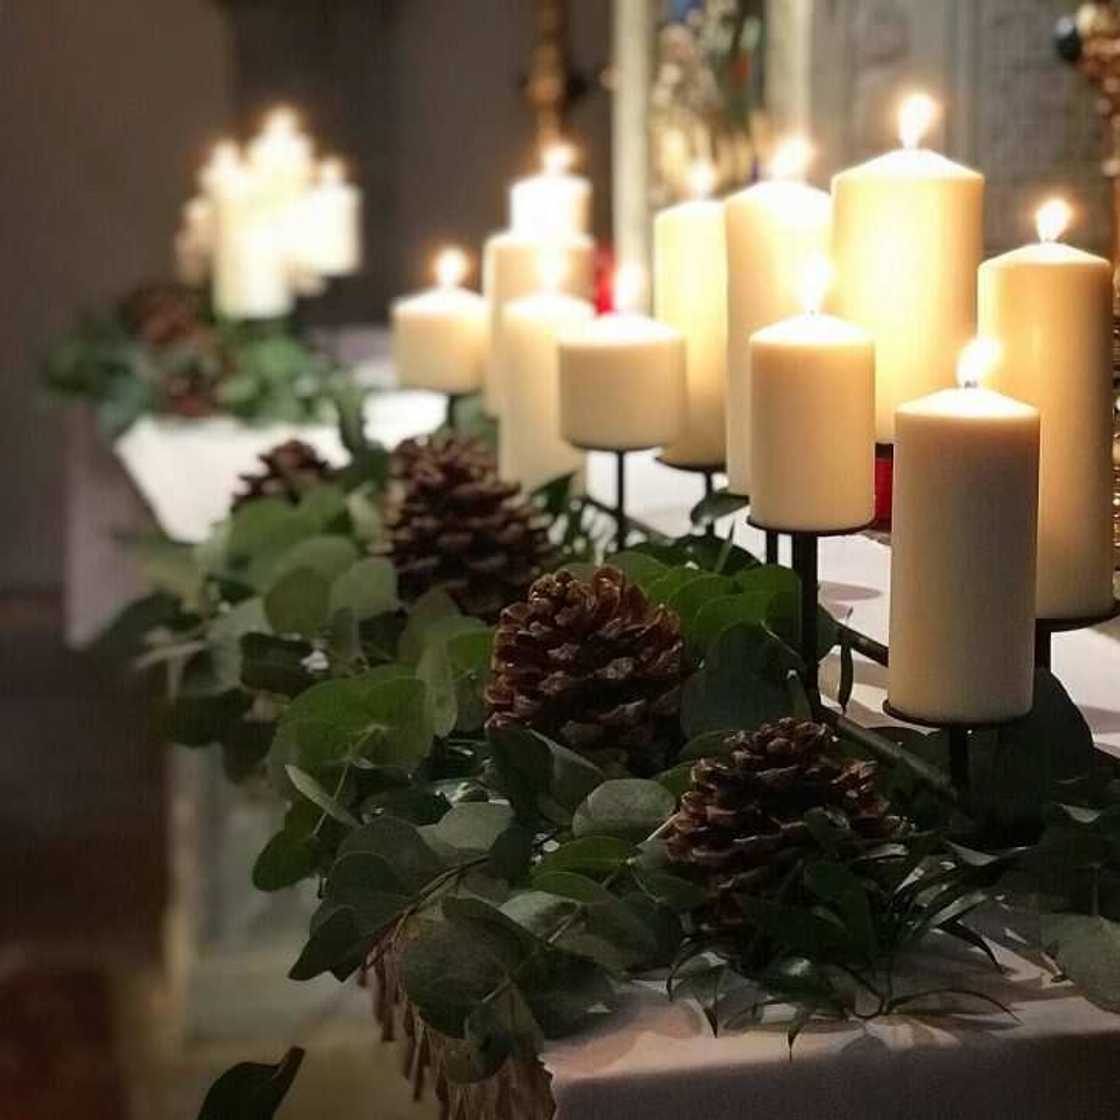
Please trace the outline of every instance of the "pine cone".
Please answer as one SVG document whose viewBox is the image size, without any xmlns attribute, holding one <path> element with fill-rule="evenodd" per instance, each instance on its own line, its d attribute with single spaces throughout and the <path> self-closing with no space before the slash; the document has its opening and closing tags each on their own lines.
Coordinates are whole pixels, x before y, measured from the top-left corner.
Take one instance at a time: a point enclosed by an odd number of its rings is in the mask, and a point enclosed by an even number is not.
<svg viewBox="0 0 1120 1120">
<path fill-rule="evenodd" d="M 120 315 L 127 329 L 152 347 L 160 348 L 184 341 L 206 326 L 202 321 L 200 299 L 195 291 L 185 286 L 176 284 L 149 284 L 136 289 L 120 305 Z"/>
<path fill-rule="evenodd" d="M 665 843 L 671 860 L 694 867 L 707 882 L 711 898 L 707 918 L 711 924 L 732 928 L 742 922 L 733 894 L 760 894 L 779 881 L 814 839 L 803 816 L 815 807 L 829 812 L 838 825 L 848 824 L 853 840 L 887 838 L 901 826 L 874 788 L 875 763 L 843 759 L 830 729 L 816 723 L 787 718 L 751 733 L 737 732 L 723 744 L 732 748 L 728 756 L 698 761 L 692 771 L 692 788 L 685 793 Z"/>
<path fill-rule="evenodd" d="M 247 488 L 233 497 L 234 510 L 255 499 L 267 497 L 282 497 L 294 504 L 309 490 L 331 479 L 334 473 L 333 468 L 308 444 L 296 439 L 292 439 L 259 456 L 266 469 L 258 474 L 242 474 L 240 478 Z"/>
<path fill-rule="evenodd" d="M 388 548 L 397 570 L 401 594 L 409 600 L 436 586 L 445 587 L 465 613 L 493 622 L 505 606 L 519 599 L 553 559 L 554 549 L 549 539 L 547 522 L 529 501 L 519 496 L 519 486 L 498 479 L 494 455 L 480 441 L 439 433 L 424 440 L 406 440 L 397 447 L 390 459 L 391 486 L 387 506 Z"/>
<path fill-rule="evenodd" d="M 487 689 L 488 729 L 525 725 L 609 767 L 621 762 L 631 774 L 648 775 L 663 770 L 680 745 L 679 707 L 684 665 L 684 646 L 677 615 L 664 606 L 654 606 L 617 568 L 601 567 L 585 583 L 566 571 L 542 577 L 530 589 L 527 601 L 510 606 L 502 614 L 495 639 L 491 682 Z"/>
</svg>

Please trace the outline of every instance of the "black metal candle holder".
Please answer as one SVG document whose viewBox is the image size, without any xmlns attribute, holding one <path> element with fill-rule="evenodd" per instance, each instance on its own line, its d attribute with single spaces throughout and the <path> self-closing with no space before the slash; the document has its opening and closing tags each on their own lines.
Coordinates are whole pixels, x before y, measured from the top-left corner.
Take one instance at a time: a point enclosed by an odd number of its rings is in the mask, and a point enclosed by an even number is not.
<svg viewBox="0 0 1120 1120">
<path fill-rule="evenodd" d="M 459 402 L 472 394 L 466 393 L 455 393 L 449 392 L 444 394 L 446 399 L 446 408 L 444 426 L 448 429 L 453 432 L 457 430 L 457 414 Z"/>
<path fill-rule="evenodd" d="M 822 537 L 849 536 L 869 527 L 867 523 L 849 528 L 813 531 L 763 525 L 748 516 L 748 524 L 767 532 L 768 543 L 771 534 L 788 533 L 792 542 L 792 569 L 797 573 L 800 583 L 800 652 L 805 665 L 805 684 L 812 703 L 817 704 L 819 695 L 819 621 L 818 617 L 819 581 L 819 542 Z"/>
<path fill-rule="evenodd" d="M 592 503 L 612 515 L 616 523 L 616 547 L 619 552 L 626 548 L 629 532 L 629 520 L 626 510 L 626 456 L 636 452 L 649 450 L 649 447 L 611 448 L 582 444 L 569 440 L 570 445 L 583 452 L 599 452 L 611 454 L 615 457 L 616 471 L 616 493 L 613 508 L 596 501 Z"/>
<path fill-rule="evenodd" d="M 776 565 L 780 563 L 779 543 L 781 530 L 768 529 L 751 521 L 748 516 L 748 523 L 763 530 L 765 537 L 765 564 L 770 565 Z M 746 502 L 750 501 L 749 495 L 737 494 L 729 490 L 730 493 Z"/>
<path fill-rule="evenodd" d="M 1037 619 L 1035 625 L 1035 665 L 1039 668 L 1050 669 L 1052 660 L 1052 639 L 1055 634 L 1090 628 L 1120 617 L 1120 600 L 1114 600 L 1111 609 L 1095 616 L 1076 618 L 1054 619 Z"/>
</svg>

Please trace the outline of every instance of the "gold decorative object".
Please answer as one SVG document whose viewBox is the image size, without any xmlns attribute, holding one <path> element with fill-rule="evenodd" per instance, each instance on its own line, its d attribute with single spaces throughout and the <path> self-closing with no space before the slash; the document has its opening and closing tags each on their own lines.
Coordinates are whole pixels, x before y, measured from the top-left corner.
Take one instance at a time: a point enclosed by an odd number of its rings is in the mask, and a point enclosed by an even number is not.
<svg viewBox="0 0 1120 1120">
<path fill-rule="evenodd" d="M 525 97 L 536 117 L 539 142 L 543 146 L 561 139 L 564 114 L 568 104 L 570 79 L 567 36 L 568 18 L 568 0 L 536 0 L 536 40 L 532 51 L 528 76 L 525 82 Z"/>
</svg>

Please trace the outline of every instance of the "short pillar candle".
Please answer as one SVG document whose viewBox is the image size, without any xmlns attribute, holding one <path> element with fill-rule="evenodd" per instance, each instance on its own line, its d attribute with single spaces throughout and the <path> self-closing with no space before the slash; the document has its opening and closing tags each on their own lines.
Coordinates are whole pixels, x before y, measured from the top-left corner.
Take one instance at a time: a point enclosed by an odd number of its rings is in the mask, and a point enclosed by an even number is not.
<svg viewBox="0 0 1120 1120">
<path fill-rule="evenodd" d="M 943 390 L 899 407 L 896 419 L 888 687 L 889 704 L 900 713 L 929 723 L 973 725 L 1008 721 L 1025 715 L 1032 707 L 1040 413 L 1033 407 L 979 386 L 980 372 L 991 367 L 994 344 L 984 339 L 967 348 L 961 360 L 961 388 Z"/>
</svg>

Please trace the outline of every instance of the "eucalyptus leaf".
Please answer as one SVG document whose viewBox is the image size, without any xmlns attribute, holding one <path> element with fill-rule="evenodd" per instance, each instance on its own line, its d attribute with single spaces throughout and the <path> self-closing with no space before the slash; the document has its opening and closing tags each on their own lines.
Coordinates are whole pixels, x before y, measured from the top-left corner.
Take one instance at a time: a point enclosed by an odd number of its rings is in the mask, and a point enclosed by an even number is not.
<svg viewBox="0 0 1120 1120">
<path fill-rule="evenodd" d="M 535 875 L 544 874 L 555 871 L 573 871 L 594 878 L 605 877 L 612 874 L 637 853 L 634 844 L 617 837 L 588 835 L 562 845 L 542 857 L 535 870 Z"/>
<path fill-rule="evenodd" d="M 304 665 L 314 649 L 308 642 L 277 637 L 269 634 L 249 633 L 241 637 L 240 644 L 240 682 L 248 689 L 295 697 L 315 683 L 315 678 Z"/>
<path fill-rule="evenodd" d="M 468 802 L 455 805 L 436 825 L 423 827 L 421 834 L 424 838 L 435 842 L 437 849 L 449 849 L 464 855 L 481 855 L 490 852 L 497 840 L 514 821 L 513 811 L 509 806 L 493 802 Z"/>
<path fill-rule="evenodd" d="M 351 611 L 356 620 L 360 621 L 396 609 L 399 605 L 396 571 L 391 561 L 383 557 L 369 557 L 357 561 L 335 578 L 329 589 L 329 600 L 331 613 L 346 609 Z"/>
<path fill-rule="evenodd" d="M 307 837 L 282 827 L 268 842 L 255 861 L 252 871 L 252 883 L 259 891 L 271 892 L 291 886 L 313 874 L 317 867 L 318 855 L 315 843 Z"/>
<path fill-rule="evenodd" d="M 638 779 L 613 779 L 603 783 L 593 790 L 575 811 L 572 824 L 573 832 L 577 838 L 588 836 L 611 836 L 634 842 L 643 840 L 663 824 L 676 809 L 676 798 L 657 781 Z"/>
<path fill-rule="evenodd" d="M 275 1065 L 247 1062 L 237 1064 L 218 1078 L 205 1097 L 197 1120 L 272 1120 L 295 1080 L 305 1053 L 301 1048 L 292 1047 L 281 1061 Z"/>
<path fill-rule="evenodd" d="M 311 568 L 297 568 L 287 572 L 269 589 L 264 598 L 264 612 L 270 627 L 276 634 L 310 637 L 317 635 L 327 623 L 331 587 L 324 577 Z"/>
<path fill-rule="evenodd" d="M 1042 922 L 1043 939 L 1066 975 L 1080 987 L 1088 999 L 1107 1010 L 1120 1011 L 1120 924 L 1102 917 L 1079 914 L 1043 915 Z"/>
<path fill-rule="evenodd" d="M 340 535 L 312 535 L 277 553 L 267 553 L 256 558 L 250 566 L 248 577 L 253 586 L 265 589 L 272 587 L 289 572 L 305 569 L 315 570 L 329 584 L 354 564 L 358 557 L 357 547 L 353 541 Z"/>
<path fill-rule="evenodd" d="M 309 774 L 293 765 L 289 764 L 285 767 L 288 778 L 295 789 L 329 816 L 350 828 L 357 828 L 360 822 Z"/>
<path fill-rule="evenodd" d="M 447 868 L 447 864 L 438 857 L 415 826 L 392 816 L 383 816 L 370 821 L 348 835 L 339 847 L 339 858 L 354 854 L 366 853 L 378 856 L 390 864 L 410 890 L 418 891 Z"/>
<path fill-rule="evenodd" d="M 748 507 L 750 503 L 749 497 L 732 493 L 725 488 L 709 494 L 694 506 L 690 513 L 690 521 L 701 528 L 711 525 L 725 517 L 730 516 Z"/>
<path fill-rule="evenodd" d="M 644 590 L 655 580 L 667 572 L 666 566 L 651 556 L 635 551 L 625 550 L 608 556 L 604 562 L 621 570 L 628 579 Z"/>
</svg>

